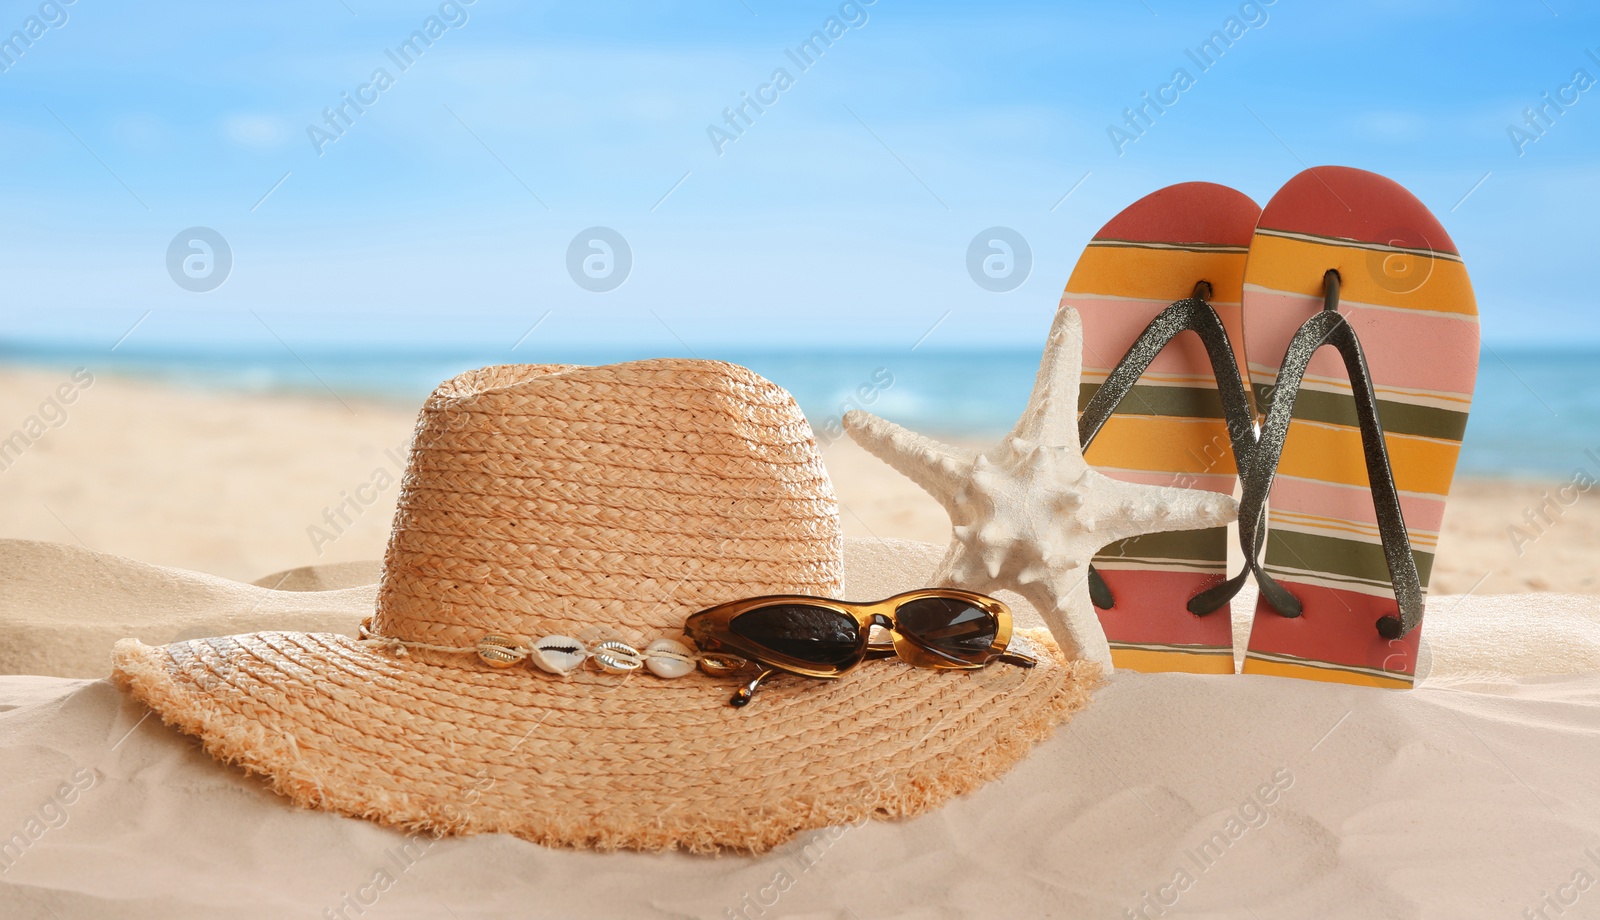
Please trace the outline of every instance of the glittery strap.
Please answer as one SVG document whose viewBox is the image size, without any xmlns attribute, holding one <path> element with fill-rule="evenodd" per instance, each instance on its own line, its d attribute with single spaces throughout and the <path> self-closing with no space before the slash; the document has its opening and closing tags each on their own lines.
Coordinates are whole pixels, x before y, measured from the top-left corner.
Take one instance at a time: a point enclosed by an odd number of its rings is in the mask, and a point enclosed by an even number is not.
<svg viewBox="0 0 1600 920">
<path fill-rule="evenodd" d="M 1186 331 L 1195 332 L 1204 344 L 1213 369 L 1237 468 L 1246 469 L 1255 449 L 1255 420 L 1230 341 L 1219 316 L 1204 298 L 1210 295 L 1210 285 L 1201 281 L 1192 297 L 1173 303 L 1153 319 L 1091 399 L 1079 417 L 1080 442 L 1085 450 L 1158 354 L 1173 338 Z M 1196 614 L 1206 614 L 1218 608 L 1235 594 L 1251 570 L 1247 568 L 1229 580 L 1189 601 L 1189 610 Z M 1115 598 L 1099 573 L 1091 566 L 1088 573 L 1091 601 L 1100 609 L 1112 609 Z M 1197 609 L 1197 601 L 1207 598 L 1203 609 Z"/>
<path fill-rule="evenodd" d="M 1261 569 L 1259 559 L 1263 538 L 1266 503 L 1284 445 L 1298 392 L 1311 357 L 1323 345 L 1332 345 L 1342 356 L 1352 389 L 1378 527 L 1398 607 L 1398 614 L 1379 618 L 1375 627 L 1384 638 L 1401 638 L 1420 624 L 1423 608 L 1420 579 L 1410 544 L 1377 410 L 1377 400 L 1365 356 L 1354 329 L 1337 310 L 1341 283 L 1337 272 L 1329 271 L 1325 277 L 1325 308 L 1303 324 L 1291 340 L 1261 427 L 1258 448 L 1246 468 L 1239 518 L 1241 546 L 1265 597 L 1280 615 L 1296 618 L 1302 611 L 1301 601 Z"/>
</svg>

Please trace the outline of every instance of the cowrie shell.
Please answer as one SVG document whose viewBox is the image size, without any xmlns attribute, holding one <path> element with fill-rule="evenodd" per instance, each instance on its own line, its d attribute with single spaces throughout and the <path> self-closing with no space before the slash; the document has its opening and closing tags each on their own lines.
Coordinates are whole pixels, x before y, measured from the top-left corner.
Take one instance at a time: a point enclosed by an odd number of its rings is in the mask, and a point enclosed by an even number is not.
<svg viewBox="0 0 1600 920">
<path fill-rule="evenodd" d="M 625 643 L 615 640 L 608 640 L 598 644 L 591 655 L 604 672 L 616 674 L 629 672 L 639 669 L 644 663 L 644 657 L 637 649 Z"/>
<path fill-rule="evenodd" d="M 695 657 L 685 645 L 674 640 L 662 638 L 654 641 L 645 649 L 645 666 L 654 674 L 663 678 L 675 678 L 685 676 L 695 669 Z"/>
<path fill-rule="evenodd" d="M 570 637 L 558 635 L 552 635 L 541 638 L 535 643 L 531 658 L 536 667 L 548 673 L 559 675 L 567 674 L 579 667 L 589 655 L 582 642 Z"/>
<path fill-rule="evenodd" d="M 495 668 L 507 668 L 515 665 L 523 659 L 524 653 L 515 641 L 503 636 L 490 634 L 480 639 L 476 647 L 476 651 L 481 660 Z"/>
</svg>

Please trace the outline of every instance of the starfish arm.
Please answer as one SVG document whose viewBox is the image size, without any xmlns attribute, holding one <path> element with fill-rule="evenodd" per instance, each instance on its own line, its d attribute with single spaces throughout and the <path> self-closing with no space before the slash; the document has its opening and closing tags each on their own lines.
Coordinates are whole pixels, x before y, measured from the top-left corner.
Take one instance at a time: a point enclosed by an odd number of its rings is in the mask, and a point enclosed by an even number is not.
<svg viewBox="0 0 1600 920">
<path fill-rule="evenodd" d="M 1224 526 L 1237 518 L 1238 504 L 1231 496 L 1205 490 L 1174 487 L 1165 487 L 1117 481 L 1113 492 L 1107 495 L 1108 506 L 1102 513 L 1098 534 L 1106 538 L 1107 544 L 1129 538 L 1151 533 L 1205 529 Z"/>
<path fill-rule="evenodd" d="M 944 587 L 955 587 L 986 594 L 993 587 L 982 562 L 965 544 L 953 539 L 928 584 Z"/>
<path fill-rule="evenodd" d="M 1013 437 L 1048 446 L 1079 448 L 1078 427 L 1078 411 L 1083 345 L 1082 321 L 1074 308 L 1063 305 L 1057 313 L 1050 332 L 1028 405 L 1012 432 Z"/>
<path fill-rule="evenodd" d="M 947 445 L 860 410 L 852 410 L 843 416 L 843 426 L 851 438 L 869 452 L 911 480 L 948 509 L 960 486 L 977 456 L 975 451 Z"/>
<path fill-rule="evenodd" d="M 1093 607 L 1088 593 L 1086 568 L 1062 572 L 1049 581 L 1020 585 L 1017 591 L 1037 610 L 1059 646 L 1069 659 L 1083 659 L 1100 664 L 1108 675 L 1113 669 L 1109 645 L 1098 616 Z"/>
</svg>

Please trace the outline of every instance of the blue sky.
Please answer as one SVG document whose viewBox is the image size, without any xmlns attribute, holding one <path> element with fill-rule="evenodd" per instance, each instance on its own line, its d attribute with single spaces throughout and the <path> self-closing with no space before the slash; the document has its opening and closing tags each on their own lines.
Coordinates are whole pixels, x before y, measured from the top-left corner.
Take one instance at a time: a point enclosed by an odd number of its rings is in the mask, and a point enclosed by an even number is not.
<svg viewBox="0 0 1600 920">
<path fill-rule="evenodd" d="M 1600 342 L 1592 266 L 1600 185 L 1600 91 L 1581 91 L 1539 138 L 1518 148 L 1506 130 L 1583 70 L 1600 79 L 1600 18 L 1572 2 L 1230 3 L 963 4 L 880 0 L 866 7 L 768 0 L 564 4 L 479 0 L 469 5 L 341 0 L 253 5 L 178 2 L 134 7 L 82 0 L 69 5 L 0 4 L 0 35 L 53 21 L 0 75 L 0 256 L 7 295 L 0 336 L 144 348 L 285 343 L 364 346 L 621 344 L 675 351 L 744 345 L 1037 346 L 1083 242 L 1124 204 L 1167 183 L 1200 179 L 1232 184 L 1262 202 L 1302 167 L 1334 162 L 1383 172 L 1411 188 L 1446 223 L 1475 280 L 1491 343 Z M 966 246 L 981 228 L 1014 227 L 1034 253 L 1028 280 L 1006 293 L 983 290 L 966 274 Z M 167 271 L 168 242 L 192 225 L 216 229 L 232 249 L 233 267 L 221 287 L 200 294 L 179 288 Z M 568 242 L 588 226 L 612 227 L 628 242 L 634 264 L 622 286 L 600 294 L 580 287 L 567 272 Z M 1183 67 L 1195 83 L 1120 155 L 1106 130 Z M 707 132 L 743 94 L 777 98 L 720 152 Z M 1203 73 L 1186 54 L 1234 16 L 1251 24 L 1224 57 Z M 320 147 L 306 132 L 347 94 L 376 98 Z M 846 27 L 826 53 L 803 71 L 787 55 L 832 16 Z M 443 31 L 403 72 L 388 55 L 435 15 Z M 778 67 L 789 71 L 793 85 L 762 90 Z M 363 89 L 383 67 L 393 85 Z"/>
</svg>

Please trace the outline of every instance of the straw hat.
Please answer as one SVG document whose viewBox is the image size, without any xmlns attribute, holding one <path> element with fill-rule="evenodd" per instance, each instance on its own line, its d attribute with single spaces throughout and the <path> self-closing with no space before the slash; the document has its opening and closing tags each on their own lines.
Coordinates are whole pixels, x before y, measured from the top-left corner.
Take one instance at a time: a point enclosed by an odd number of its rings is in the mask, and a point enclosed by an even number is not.
<svg viewBox="0 0 1600 920">
<path fill-rule="evenodd" d="M 526 645 L 546 636 L 573 637 L 592 648 L 609 637 L 643 648 L 655 638 L 682 638 L 686 615 L 719 602 L 768 593 L 840 594 L 842 571 L 837 503 L 808 424 L 787 392 L 742 367 L 710 361 L 656 360 L 602 367 L 500 366 L 467 373 L 441 385 L 422 407 L 366 641 L 336 634 L 267 632 L 152 647 L 124 639 L 113 653 L 115 680 L 219 759 L 259 773 L 296 803 L 435 834 L 505 832 L 546 844 L 607 848 L 766 849 L 804 829 L 921 812 L 1006 770 L 1086 700 L 1098 671 L 1082 662 L 1067 664 L 1044 630 L 1018 630 L 1041 657 L 1033 671 L 997 666 L 976 673 L 917 670 L 894 661 L 868 662 L 833 683 L 782 675 L 745 710 L 727 705 L 736 680 L 695 673 L 668 680 L 643 671 L 615 675 L 588 665 L 561 677 L 527 666 L 496 668 L 475 655 L 419 647 L 472 648 L 489 634 Z"/>
</svg>

